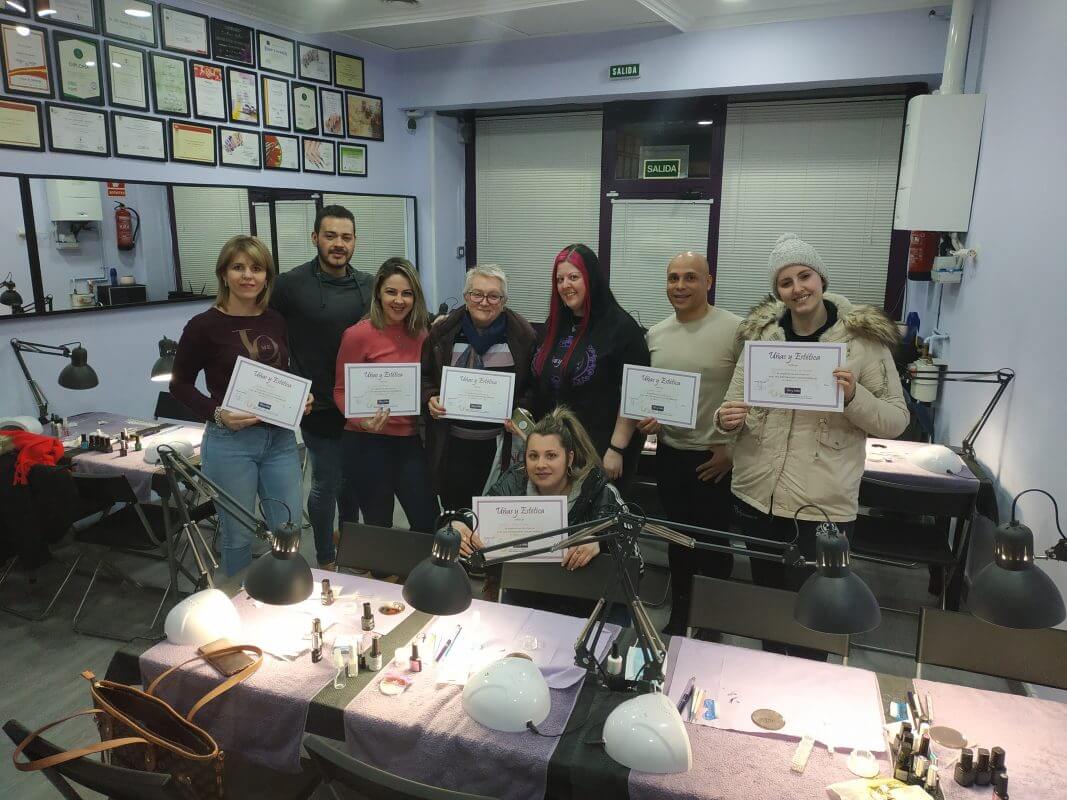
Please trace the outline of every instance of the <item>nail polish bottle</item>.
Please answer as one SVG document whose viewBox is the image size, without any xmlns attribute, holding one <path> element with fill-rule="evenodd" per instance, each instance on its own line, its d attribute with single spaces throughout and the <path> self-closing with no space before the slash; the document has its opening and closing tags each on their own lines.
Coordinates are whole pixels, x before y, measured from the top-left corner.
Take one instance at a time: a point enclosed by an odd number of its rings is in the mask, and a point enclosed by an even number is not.
<svg viewBox="0 0 1067 800">
<path fill-rule="evenodd" d="M 979 748 L 975 773 L 975 785 L 980 786 L 985 786 L 990 784 L 992 776 L 990 766 L 990 754 L 988 749 L 983 748 Z"/>
<path fill-rule="evenodd" d="M 417 673 L 422 671 L 422 661 L 419 656 L 418 645 L 413 643 L 411 652 L 411 656 L 409 664 L 410 671 Z"/>
<path fill-rule="evenodd" d="M 1008 775 L 1006 771 L 997 772 L 993 780 L 993 792 L 992 797 L 998 800 L 1009 800 L 1008 785 Z"/>
<path fill-rule="evenodd" d="M 929 766 L 929 759 L 921 755 L 915 755 L 913 761 L 913 767 L 912 774 L 908 782 L 913 785 L 922 786 Z"/>
<path fill-rule="evenodd" d="M 324 578 L 321 582 L 321 604 L 324 606 L 329 606 L 333 604 L 334 600 L 334 596 L 330 582 L 330 580 Z"/>
<path fill-rule="evenodd" d="M 312 623 L 311 648 L 311 655 L 313 664 L 322 660 L 322 652 L 323 640 L 322 635 L 321 622 L 319 618 L 314 618 Z"/>
<path fill-rule="evenodd" d="M 967 747 L 961 750 L 960 757 L 955 767 L 954 778 L 955 782 L 960 786 L 969 787 L 973 785 L 975 780 L 975 771 L 973 761 L 973 751 Z"/>
<path fill-rule="evenodd" d="M 370 602 L 365 602 L 363 605 L 363 614 L 361 622 L 363 632 L 364 631 L 372 631 L 375 626 L 375 621 Z"/>
<path fill-rule="evenodd" d="M 378 637 L 375 637 L 372 641 L 370 650 L 366 658 L 367 668 L 372 672 L 377 672 L 381 670 L 383 665 L 382 653 Z"/>
<path fill-rule="evenodd" d="M 990 750 L 990 769 L 995 774 L 1006 770 L 1006 756 L 1005 751 L 1002 747 L 996 746 Z"/>
<path fill-rule="evenodd" d="M 134 434 L 134 451 L 138 452 L 142 451 L 142 443 L 140 434 Z"/>
<path fill-rule="evenodd" d="M 910 743 L 906 739 L 901 742 L 894 767 L 893 777 L 897 780 L 908 784 L 911 773 L 913 761 L 911 747 Z"/>
<path fill-rule="evenodd" d="M 609 655 L 605 663 L 605 672 L 610 676 L 617 676 L 622 674 L 622 670 L 623 664 L 621 655 L 620 655 L 617 642 L 613 642 Z"/>
<path fill-rule="evenodd" d="M 930 737 L 929 733 L 924 731 L 921 735 L 918 747 L 918 753 L 927 758 L 930 758 Z"/>
<path fill-rule="evenodd" d="M 927 769 L 923 786 L 925 792 L 935 799 L 939 794 L 938 790 L 939 786 L 939 776 L 935 764 L 930 764 Z"/>
</svg>

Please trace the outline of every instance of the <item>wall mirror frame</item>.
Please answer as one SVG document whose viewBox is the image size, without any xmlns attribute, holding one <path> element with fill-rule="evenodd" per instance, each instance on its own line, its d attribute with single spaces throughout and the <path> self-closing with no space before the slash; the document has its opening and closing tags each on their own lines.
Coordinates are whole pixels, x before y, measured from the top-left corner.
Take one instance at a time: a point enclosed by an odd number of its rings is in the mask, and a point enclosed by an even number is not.
<svg viewBox="0 0 1067 800">
<path fill-rule="evenodd" d="M 247 185 L 131 180 L 115 181 L 105 177 L 0 172 L 0 183 L 16 189 L 22 217 L 15 212 L 11 196 L 6 246 L 23 245 L 0 271 L 0 322 L 67 314 L 97 313 L 191 302 L 209 302 L 214 296 L 214 262 L 221 242 L 243 229 L 265 240 L 274 255 L 281 273 L 311 259 L 315 252 L 310 240 L 315 213 L 325 204 L 338 203 L 352 209 L 357 219 L 357 251 L 352 265 L 370 271 L 391 255 L 404 255 L 419 267 L 417 199 L 414 195 L 332 191 Z M 132 198 L 111 195 L 106 187 L 119 183 L 126 189 L 138 186 L 164 200 L 165 208 L 150 209 L 150 223 L 158 228 L 155 255 L 141 254 L 139 276 L 115 284 L 102 242 L 106 231 L 111 240 L 111 261 L 115 250 L 118 205 Z M 103 209 L 88 222 L 56 222 L 70 213 L 56 213 L 53 191 L 63 181 L 99 183 Z M 79 231 L 100 253 L 90 270 L 69 267 L 62 250 L 76 249 Z M 203 190 L 216 190 L 222 208 L 228 196 L 239 199 L 232 203 L 234 227 L 220 226 Z M 142 279 L 145 260 L 152 261 L 156 280 Z M 116 264 L 124 272 L 135 271 L 127 265 Z"/>
</svg>

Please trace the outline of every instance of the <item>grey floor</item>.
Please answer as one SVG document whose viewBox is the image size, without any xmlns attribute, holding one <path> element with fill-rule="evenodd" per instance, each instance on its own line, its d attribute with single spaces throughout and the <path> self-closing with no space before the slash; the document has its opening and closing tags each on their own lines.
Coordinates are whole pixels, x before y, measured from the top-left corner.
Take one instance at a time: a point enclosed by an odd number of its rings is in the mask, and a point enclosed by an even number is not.
<svg viewBox="0 0 1067 800">
<path fill-rule="evenodd" d="M 87 684 L 80 674 L 86 668 L 102 676 L 118 642 L 78 635 L 71 630 L 71 619 L 88 580 L 87 575 L 75 576 L 49 618 L 34 624 L 0 611 L 0 673 L 3 689 L 0 693 L 0 722 L 15 718 L 32 728 L 89 707 Z M 90 620 L 132 631 L 142 629 L 155 610 L 154 596 L 106 581 L 95 589 Z M 885 606 L 915 610 L 922 604 L 934 604 L 935 599 L 926 592 L 927 576 L 925 570 L 904 570 L 860 562 L 856 568 Z M 11 764 L 9 745 L 0 761 L 0 798 L 15 800 L 42 800 L 59 796 L 41 775 L 18 773 Z M 917 617 L 887 612 L 880 628 L 858 640 L 903 650 L 914 649 Z M 0 590 L 0 604 L 28 604 L 58 582 L 59 566 L 54 564 L 41 570 L 34 585 L 23 575 L 15 573 Z M 915 677 L 915 659 L 853 649 L 849 665 L 906 677 Z M 923 677 L 987 689 L 1020 692 L 1021 686 L 1006 681 L 947 669 L 927 668 Z M 69 747 L 95 741 L 97 733 L 89 721 L 73 721 L 49 734 L 55 742 Z M 118 562 L 146 583 L 163 584 L 166 571 L 162 565 L 127 556 Z M 662 572 L 653 565 L 664 562 L 663 553 L 649 553 L 650 570 L 644 591 L 646 600 L 653 603 L 664 597 L 666 586 Z M 653 619 L 660 627 L 667 622 L 669 602 L 650 608 Z M 302 542 L 302 551 L 313 564 L 313 541 L 308 530 Z M 733 576 L 744 577 L 748 570 L 747 559 L 738 558 Z M 756 641 L 726 636 L 727 642 L 744 646 L 759 646 Z M 77 552 L 72 546 L 57 550 L 58 557 L 71 556 Z M 148 648 L 150 641 L 139 641 L 137 645 Z M 82 564 L 94 564 L 88 557 Z"/>
</svg>

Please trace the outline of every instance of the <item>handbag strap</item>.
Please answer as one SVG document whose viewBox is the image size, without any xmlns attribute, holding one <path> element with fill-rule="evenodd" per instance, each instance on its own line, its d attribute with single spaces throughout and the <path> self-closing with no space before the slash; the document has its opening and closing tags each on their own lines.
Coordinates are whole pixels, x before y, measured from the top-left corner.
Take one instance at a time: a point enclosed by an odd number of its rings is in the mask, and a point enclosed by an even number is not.
<svg viewBox="0 0 1067 800">
<path fill-rule="evenodd" d="M 247 651 L 255 654 L 256 658 L 253 662 L 204 695 L 200 700 L 196 702 L 185 717 L 187 721 L 192 722 L 193 718 L 202 707 L 249 678 L 260 668 L 263 660 L 263 650 L 255 645 L 236 645 L 210 652 L 210 658 Z M 154 690 L 161 681 L 187 664 L 203 660 L 208 660 L 208 656 L 199 654 L 168 669 L 155 678 L 146 688 L 146 693 L 154 696 Z"/>
<path fill-rule="evenodd" d="M 87 746 L 61 752 L 35 760 L 19 762 L 18 757 L 31 742 L 39 737 L 42 732 L 79 716 L 105 714 L 103 710 L 94 708 L 85 710 L 45 725 L 30 733 L 26 737 L 16 748 L 12 756 L 13 763 L 16 769 L 23 772 L 45 770 L 86 756 L 111 750 L 124 746 L 135 744 L 150 744 L 146 739 L 139 737 L 130 737 L 107 740 Z"/>
</svg>

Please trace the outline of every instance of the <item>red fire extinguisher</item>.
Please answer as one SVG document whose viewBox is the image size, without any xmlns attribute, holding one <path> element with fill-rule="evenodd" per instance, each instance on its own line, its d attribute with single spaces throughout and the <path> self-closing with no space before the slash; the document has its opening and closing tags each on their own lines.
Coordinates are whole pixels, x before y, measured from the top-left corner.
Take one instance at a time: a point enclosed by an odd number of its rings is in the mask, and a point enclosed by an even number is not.
<svg viewBox="0 0 1067 800">
<path fill-rule="evenodd" d="M 115 201 L 115 218 L 117 245 L 119 250 L 133 250 L 135 246 L 140 227 L 140 221 L 138 212 L 122 203 Z"/>
<path fill-rule="evenodd" d="M 938 255 L 938 247 L 940 236 L 939 232 L 921 231 L 912 231 L 910 236 L 907 269 L 907 279 L 918 281 L 930 281 L 934 258 Z"/>
</svg>

